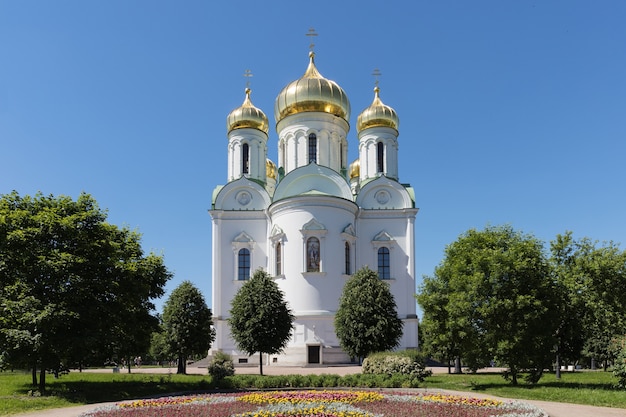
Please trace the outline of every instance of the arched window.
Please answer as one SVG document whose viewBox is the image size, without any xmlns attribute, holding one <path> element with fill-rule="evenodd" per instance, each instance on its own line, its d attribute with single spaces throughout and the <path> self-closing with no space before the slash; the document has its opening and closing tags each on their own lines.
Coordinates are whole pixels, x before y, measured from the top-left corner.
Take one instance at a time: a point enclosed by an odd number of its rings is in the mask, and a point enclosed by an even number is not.
<svg viewBox="0 0 626 417">
<path fill-rule="evenodd" d="M 282 275 L 282 246 L 280 242 L 277 242 L 275 248 L 275 275 L 277 276 Z"/>
<path fill-rule="evenodd" d="M 245 248 L 241 248 L 238 253 L 238 280 L 248 280 L 250 277 L 250 251 Z"/>
<path fill-rule="evenodd" d="M 317 163 L 317 139 L 315 134 L 310 134 L 308 138 L 308 163 L 313 162 Z"/>
<path fill-rule="evenodd" d="M 345 258 L 345 275 L 351 275 L 351 269 L 350 248 L 350 244 L 347 242 L 345 242 L 344 254 Z"/>
<path fill-rule="evenodd" d="M 249 145 L 245 142 L 242 147 L 242 173 L 247 174 L 249 173 Z"/>
<path fill-rule="evenodd" d="M 307 255 L 306 259 L 307 261 L 306 272 L 320 272 L 320 240 L 316 237 L 311 237 L 307 239 L 306 244 Z"/>
<path fill-rule="evenodd" d="M 378 249 L 378 272 L 379 278 L 385 280 L 390 279 L 390 253 L 388 247 L 382 247 Z"/>
<path fill-rule="evenodd" d="M 377 145 L 377 173 L 383 173 L 384 171 L 384 145 L 382 142 L 378 142 Z"/>
</svg>

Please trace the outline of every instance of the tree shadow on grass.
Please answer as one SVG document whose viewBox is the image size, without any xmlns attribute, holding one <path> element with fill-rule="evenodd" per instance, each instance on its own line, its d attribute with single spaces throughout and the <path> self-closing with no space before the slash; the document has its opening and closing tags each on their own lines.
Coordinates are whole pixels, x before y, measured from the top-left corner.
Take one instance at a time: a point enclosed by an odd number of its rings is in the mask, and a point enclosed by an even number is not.
<svg viewBox="0 0 626 417">
<path fill-rule="evenodd" d="M 65 380 L 61 377 L 47 384 L 46 396 L 54 396 L 72 403 L 83 404 L 91 404 L 161 396 L 185 393 L 193 393 L 204 392 L 214 389 L 210 378 L 197 379 L 186 382 L 169 380 L 167 376 L 163 376 L 142 380 L 124 380 L 102 381 L 78 380 Z M 20 390 L 21 394 L 27 395 L 34 388 L 26 383 Z"/>
</svg>

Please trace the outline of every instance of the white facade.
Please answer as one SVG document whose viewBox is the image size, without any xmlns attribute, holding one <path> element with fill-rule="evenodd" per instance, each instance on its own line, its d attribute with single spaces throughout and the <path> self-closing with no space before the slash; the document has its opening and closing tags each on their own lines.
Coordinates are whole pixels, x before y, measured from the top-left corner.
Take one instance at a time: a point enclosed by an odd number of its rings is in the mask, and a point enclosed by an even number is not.
<svg viewBox="0 0 626 417">
<path fill-rule="evenodd" d="M 210 351 L 223 351 L 233 356 L 235 363 L 258 362 L 237 350 L 227 324 L 231 300 L 244 282 L 259 267 L 274 276 L 296 318 L 291 339 L 284 353 L 263 359 L 270 365 L 297 365 L 347 363 L 351 359 L 340 349 L 333 322 L 343 286 L 353 272 L 368 265 L 388 283 L 397 303 L 399 317 L 404 321 L 404 332 L 399 349 L 418 347 L 415 292 L 414 243 L 414 220 L 417 213 L 412 188 L 398 182 L 398 119 L 395 111 L 380 101 L 377 87 L 374 102 L 360 114 L 357 126 L 359 157 L 351 166 L 347 164 L 350 105 L 340 86 L 318 74 L 312 53 L 309 65 L 303 77 L 286 86 L 276 100 L 275 117 L 278 136 L 277 164 L 267 159 L 268 123 L 264 113 L 252 105 L 248 89 L 244 104 L 228 116 L 228 182 L 214 190 L 210 213 L 213 220 L 212 260 L 213 312 L 217 337 Z"/>
</svg>

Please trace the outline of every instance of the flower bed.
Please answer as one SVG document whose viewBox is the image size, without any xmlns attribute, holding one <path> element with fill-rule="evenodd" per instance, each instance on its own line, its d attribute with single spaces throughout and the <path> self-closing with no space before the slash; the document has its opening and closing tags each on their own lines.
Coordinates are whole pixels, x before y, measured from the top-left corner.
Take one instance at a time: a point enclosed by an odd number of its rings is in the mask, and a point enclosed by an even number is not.
<svg viewBox="0 0 626 417">
<path fill-rule="evenodd" d="M 385 393 L 374 391 L 350 391 L 344 390 L 314 391 L 301 390 L 295 391 L 251 392 L 232 394 L 213 394 L 190 396 L 183 396 L 125 402 L 110 406 L 101 407 L 93 411 L 81 415 L 81 417 L 283 417 L 381 417 L 385 416 L 402 417 L 489 417 L 493 416 L 510 417 L 547 417 L 546 413 L 534 406 L 516 401 L 502 401 L 433 393 Z"/>
</svg>

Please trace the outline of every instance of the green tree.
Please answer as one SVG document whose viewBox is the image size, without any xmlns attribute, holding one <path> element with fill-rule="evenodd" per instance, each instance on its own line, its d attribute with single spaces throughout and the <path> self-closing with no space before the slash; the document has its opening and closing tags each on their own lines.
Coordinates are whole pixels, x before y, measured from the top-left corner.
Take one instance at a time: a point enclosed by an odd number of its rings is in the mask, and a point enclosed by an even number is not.
<svg viewBox="0 0 626 417">
<path fill-rule="evenodd" d="M 378 274 L 367 267 L 364 267 L 355 272 L 345 284 L 339 302 L 339 306 L 334 321 L 336 333 L 343 350 L 351 356 L 361 359 L 366 357 L 371 353 L 389 350 L 397 346 L 401 338 L 403 325 L 397 314 L 397 305 L 387 283 L 379 279 Z"/>
<path fill-rule="evenodd" d="M 172 293 L 164 305 L 163 316 L 163 324 L 169 349 L 178 359 L 177 374 L 186 374 L 186 363 L 188 358 L 193 355 L 206 355 L 215 337 L 215 331 L 212 326 L 212 314 L 199 290 L 190 281 L 183 281 Z"/>
<path fill-rule="evenodd" d="M 618 246 L 612 242 L 604 243 L 600 245 L 588 238 L 574 239 L 571 232 L 567 232 L 563 235 L 559 235 L 551 244 L 551 266 L 562 295 L 561 308 L 563 312 L 561 322 L 559 337 L 558 352 L 566 360 L 573 362 L 585 355 L 595 360 L 602 361 L 606 370 L 607 363 L 615 359 L 614 351 L 610 347 L 612 339 L 617 335 L 621 335 L 626 324 L 626 252 L 620 250 Z"/>
<path fill-rule="evenodd" d="M 287 345 L 292 332 L 293 322 L 295 318 L 276 282 L 265 271 L 258 269 L 254 273 L 251 279 L 245 282 L 232 300 L 228 322 L 232 336 L 239 350 L 246 352 L 249 356 L 259 351 L 260 361 L 260 374 L 263 375 L 263 353 L 274 354 L 282 352 Z"/>
<path fill-rule="evenodd" d="M 538 380 L 544 370 L 550 363 L 556 325 L 552 319 L 555 313 L 554 306 L 557 301 L 542 243 L 532 236 L 515 231 L 509 226 L 487 227 L 484 231 L 469 230 L 446 248 L 444 261 L 435 269 L 435 277 L 427 277 L 421 287 L 417 299 L 424 311 L 424 321 L 430 325 L 424 330 L 427 343 L 440 349 L 449 342 L 451 355 L 460 352 L 469 368 L 477 369 L 492 358 L 509 368 L 506 374 L 516 385 L 519 372 L 530 371 L 532 382 Z M 437 305 L 437 299 L 446 304 Z M 443 295 L 436 292 L 444 290 Z"/>
<path fill-rule="evenodd" d="M 39 388 L 44 393 L 46 370 L 58 370 L 61 364 L 80 363 L 90 356 L 112 356 L 112 349 L 129 344 L 129 335 L 137 332 L 119 333 L 119 329 L 142 327 L 138 333 L 156 323 L 151 314 L 154 309 L 152 300 L 162 295 L 164 285 L 171 276 L 163 264 L 163 258 L 152 254 L 144 256 L 140 243 L 140 235 L 136 232 L 107 223 L 106 214 L 88 194 L 81 194 L 76 201 L 64 196 L 59 197 L 38 195 L 23 197 L 14 192 L 0 197 L 0 347 L 3 359 L 13 365 L 30 367 L 33 371 L 33 383 L 37 385 L 36 370 L 40 369 Z M 148 348 L 135 344 L 135 350 Z"/>
<path fill-rule="evenodd" d="M 567 232 L 563 235 L 557 235 L 555 239 L 550 242 L 550 256 L 549 260 L 553 276 L 558 303 L 555 307 L 558 312 L 554 318 L 558 325 L 555 332 L 556 340 L 556 349 L 555 366 L 557 379 L 561 378 L 561 363 L 575 363 L 581 356 L 585 337 L 583 327 L 583 322 L 586 315 L 586 310 L 583 292 L 577 291 L 581 278 L 580 260 L 582 255 L 590 249 L 587 240 L 576 242 L 573 238 L 571 232 Z"/>
</svg>

